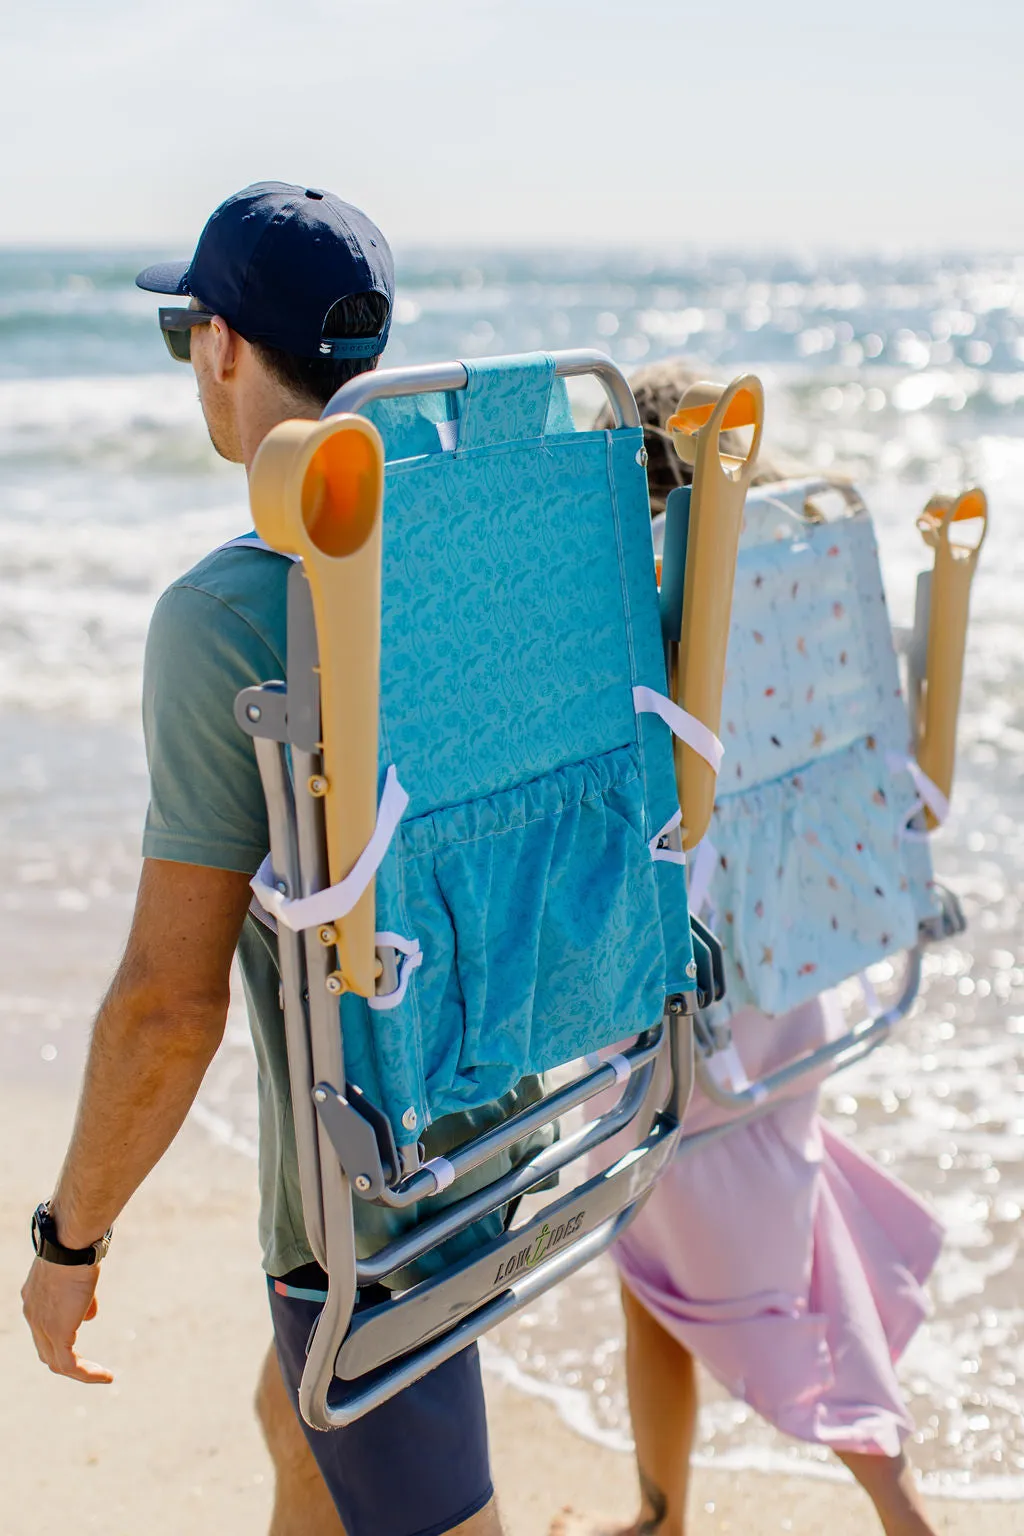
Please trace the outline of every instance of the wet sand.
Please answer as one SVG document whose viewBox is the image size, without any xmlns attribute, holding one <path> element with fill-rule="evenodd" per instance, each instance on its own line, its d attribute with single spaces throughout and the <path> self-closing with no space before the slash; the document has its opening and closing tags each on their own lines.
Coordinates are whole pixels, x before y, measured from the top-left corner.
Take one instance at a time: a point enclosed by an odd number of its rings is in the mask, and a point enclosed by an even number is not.
<svg viewBox="0 0 1024 1536">
<path fill-rule="evenodd" d="M 121 1220 L 102 1278 L 99 1317 L 85 1329 L 85 1353 L 114 1367 L 118 1377 L 112 1387 L 88 1388 L 57 1379 L 37 1364 L 17 1298 L 29 1259 L 28 1218 L 33 1205 L 50 1187 L 70 1124 L 73 1103 L 67 1093 L 9 1084 L 0 1090 L 0 1358 L 0 1435 L 4 1447 L 0 1527 L 7 1536 L 31 1536 L 44 1524 L 124 1536 L 179 1536 L 182 1532 L 248 1536 L 266 1529 L 271 1501 L 271 1470 L 250 1406 L 256 1371 L 270 1333 L 255 1236 L 256 1192 L 253 1164 L 190 1124 Z M 551 1406 L 488 1378 L 495 1478 L 509 1536 L 542 1536 L 553 1513 L 567 1505 L 625 1519 L 633 1499 L 632 1460 L 572 1434 Z M 692 1536 L 734 1532 L 752 1536 L 784 1531 L 847 1536 L 873 1529 L 869 1508 L 854 1488 L 812 1479 L 701 1471 L 695 1477 Z M 1019 1506 L 943 1499 L 934 1505 L 938 1530 L 951 1535 L 1020 1536 L 1024 1523 Z"/>
</svg>

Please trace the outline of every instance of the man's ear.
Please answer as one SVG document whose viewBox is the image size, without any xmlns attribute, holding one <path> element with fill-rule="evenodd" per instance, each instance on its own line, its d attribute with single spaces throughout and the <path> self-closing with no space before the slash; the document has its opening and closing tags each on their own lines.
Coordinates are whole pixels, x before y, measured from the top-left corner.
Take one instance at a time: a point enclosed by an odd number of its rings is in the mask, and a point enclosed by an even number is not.
<svg viewBox="0 0 1024 1536">
<path fill-rule="evenodd" d="M 222 316 L 214 315 L 210 323 L 210 360 L 215 381 L 220 385 L 233 377 L 238 365 L 241 339 Z"/>
</svg>

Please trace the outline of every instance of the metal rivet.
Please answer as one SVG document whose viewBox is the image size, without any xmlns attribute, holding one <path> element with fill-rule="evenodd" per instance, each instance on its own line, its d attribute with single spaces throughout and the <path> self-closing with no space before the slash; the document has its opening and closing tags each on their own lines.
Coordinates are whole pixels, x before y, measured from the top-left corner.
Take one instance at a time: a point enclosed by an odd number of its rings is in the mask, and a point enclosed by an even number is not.
<svg viewBox="0 0 1024 1536">
<path fill-rule="evenodd" d="M 326 979 L 325 985 L 327 989 L 331 994 L 338 995 L 344 990 L 344 985 L 343 978 L 340 972 L 332 972 Z"/>
<path fill-rule="evenodd" d="M 275 881 L 275 890 L 280 894 L 287 897 L 288 891 L 288 886 L 286 882 L 282 880 Z"/>
<path fill-rule="evenodd" d="M 637 452 L 635 458 L 635 462 L 642 467 L 646 467 L 648 460 L 648 453 L 645 447 L 641 447 Z"/>
<path fill-rule="evenodd" d="M 319 1104 L 325 1103 L 328 1097 L 327 1092 L 324 1088 L 318 1086 L 313 1091 L 313 1097 L 315 1102 Z"/>
<path fill-rule="evenodd" d="M 675 1016 L 682 1013 L 682 1004 L 677 998 L 673 998 L 668 1005 L 668 1010 L 671 1015 Z"/>
<path fill-rule="evenodd" d="M 262 710 L 260 706 L 254 703 L 250 703 L 246 709 L 246 714 L 248 719 L 253 722 L 258 722 L 261 718 L 262 714 Z"/>
<path fill-rule="evenodd" d="M 692 979 L 697 976 L 697 966 L 695 961 L 691 960 L 686 967 L 686 974 L 688 978 Z"/>
<path fill-rule="evenodd" d="M 328 793 L 329 783 L 326 777 L 322 775 L 312 775 L 308 781 L 308 790 L 311 795 L 318 798 L 325 796 Z"/>
<path fill-rule="evenodd" d="M 417 1114 L 414 1108 L 410 1107 L 403 1113 L 402 1120 L 403 1127 L 410 1131 L 416 1129 L 418 1122 Z"/>
<path fill-rule="evenodd" d="M 369 1191 L 371 1187 L 371 1180 L 366 1174 L 359 1174 L 354 1177 L 353 1183 L 356 1190 L 361 1193 L 365 1193 Z"/>
<path fill-rule="evenodd" d="M 330 946 L 336 944 L 338 939 L 338 934 L 336 928 L 331 925 L 326 925 L 320 929 L 318 935 L 320 942 L 325 946 Z"/>
</svg>

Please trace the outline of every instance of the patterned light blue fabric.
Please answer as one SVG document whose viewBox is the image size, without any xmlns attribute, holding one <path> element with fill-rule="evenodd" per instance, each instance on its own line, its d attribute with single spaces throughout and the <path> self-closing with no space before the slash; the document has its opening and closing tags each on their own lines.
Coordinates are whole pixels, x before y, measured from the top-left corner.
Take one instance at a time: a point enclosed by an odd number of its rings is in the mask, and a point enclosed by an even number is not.
<svg viewBox="0 0 1024 1536">
<path fill-rule="evenodd" d="M 425 957 L 397 1008 L 371 1011 L 355 997 L 342 1002 L 348 1075 L 387 1110 L 400 1143 L 415 1140 L 428 1119 L 495 1101 L 521 1078 L 597 1049 L 659 1020 L 667 992 L 694 988 L 684 870 L 652 859 L 649 843 L 677 809 L 670 734 L 659 719 L 634 715 L 633 685 L 666 688 L 640 432 L 544 431 L 566 423 L 564 397 L 548 357 L 471 364 L 455 451 L 440 451 L 434 422 L 451 419 L 450 407 L 383 401 L 368 409 L 386 443 L 380 775 L 393 763 L 411 800 L 377 880 L 377 926 L 419 940 Z"/>
<path fill-rule="evenodd" d="M 710 836 L 718 857 L 709 893 L 714 922 L 726 948 L 728 995 L 718 1011 L 722 1017 L 748 1004 L 777 1015 L 915 940 L 919 921 L 937 910 L 928 846 L 905 839 L 903 830 L 917 799 L 909 774 L 895 762 L 908 752 L 908 727 L 872 525 L 864 510 L 835 522 L 809 523 L 801 514 L 804 489 L 764 487 L 749 495 L 737 571 L 721 730 L 726 749 Z"/>
</svg>

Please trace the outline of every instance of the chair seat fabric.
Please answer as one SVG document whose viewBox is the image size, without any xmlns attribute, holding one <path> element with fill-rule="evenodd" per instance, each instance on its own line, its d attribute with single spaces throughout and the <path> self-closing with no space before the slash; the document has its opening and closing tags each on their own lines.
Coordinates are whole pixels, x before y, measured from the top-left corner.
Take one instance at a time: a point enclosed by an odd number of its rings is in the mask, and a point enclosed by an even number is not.
<svg viewBox="0 0 1024 1536">
<path fill-rule="evenodd" d="M 381 779 L 393 764 L 410 802 L 377 878 L 377 927 L 420 945 L 423 960 L 391 1007 L 342 999 L 347 1072 L 388 1113 L 400 1144 L 416 1140 L 430 1119 L 492 1102 L 526 1075 L 563 1064 L 659 1022 L 667 993 L 694 989 L 684 868 L 652 857 L 652 842 L 678 809 L 669 732 L 661 720 L 634 712 L 633 686 L 666 687 L 640 430 L 575 432 L 551 357 L 467 363 L 469 386 L 442 406 L 438 396 L 376 402 L 366 409 L 383 435 L 386 453 L 380 749 Z"/>
<path fill-rule="evenodd" d="M 835 521 L 811 522 L 802 514 L 809 487 L 796 483 L 751 491 L 740 548 L 722 713 L 726 750 L 709 837 L 716 858 L 707 896 L 713 922 L 725 946 L 728 990 L 718 1018 L 751 1004 L 768 1014 L 784 1014 L 828 987 L 916 941 L 918 923 L 938 911 L 928 845 L 907 834 L 907 823 L 919 803 L 907 764 L 909 730 L 872 523 L 864 509 Z"/>
</svg>

